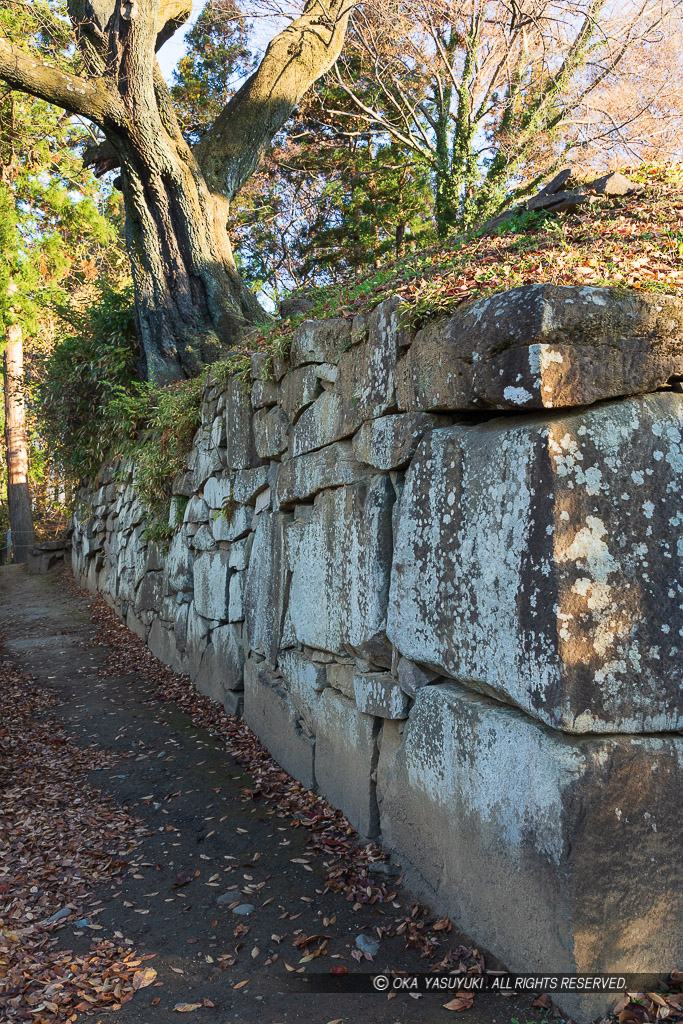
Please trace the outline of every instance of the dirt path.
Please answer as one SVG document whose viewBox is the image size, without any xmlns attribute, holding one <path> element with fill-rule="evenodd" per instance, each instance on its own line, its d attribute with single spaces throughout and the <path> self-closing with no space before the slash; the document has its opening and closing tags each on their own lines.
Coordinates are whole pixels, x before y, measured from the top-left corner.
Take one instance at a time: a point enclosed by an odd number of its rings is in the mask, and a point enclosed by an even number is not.
<svg viewBox="0 0 683 1024">
<path fill-rule="evenodd" d="M 111 1018 L 120 1024 L 173 1024 L 176 1004 L 208 1001 L 188 1020 L 254 1024 L 352 1022 L 383 1024 L 447 1021 L 454 1016 L 442 1006 L 452 995 L 426 995 L 416 1000 L 402 993 L 389 1000 L 385 994 L 313 993 L 306 976 L 340 966 L 355 971 L 426 970 L 429 964 L 416 949 L 406 949 L 405 936 L 383 937 L 373 963 L 352 959 L 358 934 L 371 936 L 375 928 L 410 912 L 416 901 L 402 886 L 390 903 L 355 905 L 339 893 L 324 892 L 326 871 L 324 857 L 313 855 L 305 828 L 297 828 L 268 800 L 253 801 L 246 792 L 255 784 L 223 746 L 170 702 L 160 703 L 152 682 L 142 674 L 102 675 L 110 648 L 94 643 L 98 630 L 90 618 L 88 597 L 76 594 L 64 575 L 28 576 L 18 567 L 0 568 L 0 631 L 5 637 L 4 657 L 56 694 L 60 704 L 48 712 L 76 742 L 116 752 L 116 766 L 97 772 L 92 782 L 149 827 L 125 875 L 94 894 L 102 902 L 96 930 L 67 923 L 58 934 L 62 947 L 85 953 L 94 937 L 122 940 L 142 954 L 157 954 L 148 963 L 156 969 L 158 986 L 142 989 Z M 460 1018 L 469 1024 L 542 1024 L 551 1017 L 525 996 L 509 1000 L 483 992 Z M 324 955 L 305 965 L 301 975 L 287 970 L 324 940 L 302 947 L 293 944 L 304 935 L 329 937 Z M 441 944 L 437 957 L 467 941 L 453 930 Z M 254 907 L 247 916 L 237 916 L 229 904 L 239 901 Z M 78 1020 L 98 1020 L 97 1016 L 78 1014 Z"/>
</svg>

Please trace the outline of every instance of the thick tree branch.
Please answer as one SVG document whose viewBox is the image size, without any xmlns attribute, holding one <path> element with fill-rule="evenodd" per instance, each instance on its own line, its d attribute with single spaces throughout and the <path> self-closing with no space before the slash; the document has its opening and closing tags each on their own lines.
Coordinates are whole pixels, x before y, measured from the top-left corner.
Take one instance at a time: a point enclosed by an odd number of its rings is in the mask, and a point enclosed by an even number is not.
<svg viewBox="0 0 683 1024">
<path fill-rule="evenodd" d="M 83 116 L 101 126 L 116 119 L 117 102 L 101 79 L 87 80 L 46 65 L 12 43 L 8 39 L 0 37 L 0 78 L 13 88 L 30 94 L 78 115 Z"/>
<path fill-rule="evenodd" d="M 333 66 L 341 52 L 350 13 L 359 0 L 307 0 L 303 14 L 270 42 L 260 66 L 222 111 L 211 129 L 195 149 L 195 154 L 210 188 L 232 198 L 261 161 L 273 137 L 313 83 Z"/>
</svg>

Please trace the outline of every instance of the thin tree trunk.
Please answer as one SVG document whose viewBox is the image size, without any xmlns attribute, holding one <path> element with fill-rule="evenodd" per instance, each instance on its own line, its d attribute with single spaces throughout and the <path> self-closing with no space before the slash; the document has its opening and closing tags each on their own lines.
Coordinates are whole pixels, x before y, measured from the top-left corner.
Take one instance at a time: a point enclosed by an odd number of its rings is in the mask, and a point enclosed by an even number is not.
<svg viewBox="0 0 683 1024">
<path fill-rule="evenodd" d="M 23 359 L 23 341 L 21 327 L 16 324 L 8 327 L 4 361 L 5 440 L 8 474 L 8 500 L 10 524 L 15 562 L 26 562 L 29 548 L 34 543 L 34 534 L 28 478 L 28 451 L 25 412 Z"/>
</svg>

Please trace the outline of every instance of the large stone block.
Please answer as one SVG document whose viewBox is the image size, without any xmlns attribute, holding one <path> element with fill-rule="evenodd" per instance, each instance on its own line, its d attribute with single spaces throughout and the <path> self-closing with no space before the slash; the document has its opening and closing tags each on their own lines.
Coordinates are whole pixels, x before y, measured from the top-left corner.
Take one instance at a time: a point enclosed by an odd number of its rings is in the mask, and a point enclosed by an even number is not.
<svg viewBox="0 0 683 1024">
<path fill-rule="evenodd" d="M 379 823 L 374 774 L 377 766 L 379 725 L 378 720 L 361 713 L 353 702 L 328 686 L 322 693 L 317 711 L 316 740 L 316 779 L 320 792 L 334 806 L 340 808 L 363 836 L 374 839 L 379 833 Z"/>
<path fill-rule="evenodd" d="M 396 405 L 395 374 L 398 352 L 398 341 L 401 330 L 398 323 L 399 299 L 394 297 L 379 304 L 367 317 L 368 336 L 366 341 L 354 347 L 339 359 L 338 374 L 334 390 L 342 398 L 342 416 L 341 429 L 346 434 L 355 431 L 361 422 L 383 415 Z"/>
<path fill-rule="evenodd" d="M 252 414 L 250 396 L 239 377 L 232 377 L 226 388 L 226 458 L 228 469 L 233 470 L 251 468 L 260 461 L 256 452 L 252 423 Z"/>
<path fill-rule="evenodd" d="M 322 384 L 315 365 L 306 365 L 290 371 L 284 377 L 280 384 L 280 404 L 283 410 L 290 420 L 295 421 L 301 412 L 311 404 L 322 391 Z"/>
<path fill-rule="evenodd" d="M 353 439 L 353 449 L 358 459 L 380 470 L 388 470 L 407 465 L 414 454 L 424 433 L 437 427 L 449 425 L 452 420 L 424 413 L 388 415 L 363 423 Z"/>
<path fill-rule="evenodd" d="M 227 620 L 228 616 L 229 590 L 229 583 L 231 571 L 229 567 L 229 555 L 228 551 L 206 551 L 197 556 L 194 565 L 194 601 L 197 612 L 205 618 L 213 620 Z"/>
<path fill-rule="evenodd" d="M 219 703 L 224 704 L 227 691 L 243 690 L 245 657 L 241 625 L 229 624 L 211 630 L 208 645 L 204 648 L 198 668 L 193 676 L 193 681 L 199 690 Z"/>
<path fill-rule="evenodd" d="M 338 318 L 320 322 L 309 320 L 298 326 L 294 332 L 290 355 L 290 364 L 292 368 L 312 363 L 337 363 L 341 355 L 350 346 L 351 321 Z"/>
<path fill-rule="evenodd" d="M 675 297 L 613 288 L 577 287 L 538 284 L 511 289 L 463 306 L 445 326 L 434 325 L 418 333 L 398 372 L 399 407 L 406 409 L 524 408 L 535 409 L 580 406 L 609 398 L 650 393 L 674 375 L 683 374 L 683 302 Z"/>
<path fill-rule="evenodd" d="M 256 451 L 260 457 L 266 459 L 276 458 L 287 450 L 289 423 L 288 419 L 283 410 L 277 407 L 266 409 L 261 409 L 255 414 L 253 421 Z"/>
<path fill-rule="evenodd" d="M 208 480 L 204 486 L 203 495 L 204 500 L 209 509 L 214 512 L 223 508 L 225 503 L 229 501 L 233 498 L 234 476 L 224 476 L 222 477 L 213 477 Z"/>
<path fill-rule="evenodd" d="M 193 577 L 194 555 L 189 546 L 182 530 L 175 533 L 170 545 L 166 561 L 166 565 L 169 583 L 172 588 L 179 591 L 188 591 L 193 589 Z"/>
<path fill-rule="evenodd" d="M 287 588 L 289 572 L 285 555 L 285 535 L 291 516 L 268 512 L 259 514 L 247 571 L 244 595 L 244 609 L 248 642 L 251 649 L 265 656 L 272 664 L 276 664 L 287 603 Z"/>
<path fill-rule="evenodd" d="M 279 507 L 285 507 L 308 499 L 322 489 L 352 483 L 372 472 L 357 459 L 350 441 L 340 441 L 329 446 L 286 461 L 279 467 L 276 486 L 276 497 Z"/>
<path fill-rule="evenodd" d="M 267 662 L 259 662 L 249 659 L 246 664 L 244 679 L 244 717 L 247 724 L 256 734 L 279 764 L 296 779 L 308 788 L 314 788 L 316 783 L 314 768 L 315 742 L 302 727 L 302 722 L 279 679 Z"/>
<path fill-rule="evenodd" d="M 329 652 L 344 653 L 346 643 L 358 648 L 385 630 L 391 556 L 391 513 L 395 494 L 388 477 L 378 476 L 346 487 L 323 492 L 316 500 L 309 521 L 293 525 L 288 532 L 288 557 L 292 572 L 290 595 L 290 615 L 298 642 Z"/>
<path fill-rule="evenodd" d="M 291 455 L 295 457 L 330 444 L 352 433 L 355 428 L 353 425 L 345 425 L 343 421 L 343 401 L 341 396 L 334 391 L 325 391 L 302 413 L 292 430 L 290 444 Z"/>
<path fill-rule="evenodd" d="M 421 688 L 402 735 L 396 723 L 384 722 L 377 778 L 383 842 L 416 870 L 410 879 L 423 887 L 440 908 L 514 971 L 591 972 L 662 971 L 683 957 L 683 882 L 679 814 L 683 777 L 683 737 L 575 737 L 571 741 L 518 711 L 449 683 Z M 591 1020 L 607 1008 L 608 996 L 601 1006 L 569 998 L 559 1003 L 576 1019 Z"/>
<path fill-rule="evenodd" d="M 311 732 L 315 733 L 320 694 L 326 685 L 325 665 L 309 660 L 301 651 L 291 649 L 280 652 L 278 659 L 278 669 L 282 675 L 289 697 Z"/>
<path fill-rule="evenodd" d="M 678 729 L 683 723 L 680 633 L 683 629 L 683 542 L 677 540 L 683 518 L 680 482 L 683 465 L 683 396 L 663 392 L 550 419 L 496 420 L 471 428 L 459 426 L 433 432 L 424 439 L 408 471 L 401 501 L 389 606 L 388 635 L 401 654 L 519 706 L 554 727 L 573 732 L 648 732 Z"/>
</svg>

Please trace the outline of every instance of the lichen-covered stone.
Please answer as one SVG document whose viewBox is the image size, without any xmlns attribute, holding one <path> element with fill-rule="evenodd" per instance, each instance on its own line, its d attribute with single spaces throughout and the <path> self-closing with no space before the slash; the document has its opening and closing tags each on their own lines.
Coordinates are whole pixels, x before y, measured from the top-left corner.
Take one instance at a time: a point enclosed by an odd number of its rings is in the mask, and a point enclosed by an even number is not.
<svg viewBox="0 0 683 1024">
<path fill-rule="evenodd" d="M 193 577 L 194 555 L 181 531 L 177 531 L 174 535 L 170 545 L 166 561 L 166 568 L 168 580 L 171 587 L 178 591 L 187 591 L 193 589 Z"/>
<path fill-rule="evenodd" d="M 379 753 L 377 720 L 360 712 L 355 703 L 328 686 L 322 693 L 317 711 L 315 775 L 319 790 L 333 806 L 339 807 L 363 836 L 374 839 L 379 832 L 379 823 L 374 774 Z"/>
<path fill-rule="evenodd" d="M 285 555 L 285 535 L 292 516 L 264 511 L 258 518 L 246 578 L 244 605 L 247 636 L 251 649 L 265 656 L 272 665 L 277 662 L 287 601 L 287 588 L 289 572 Z"/>
<path fill-rule="evenodd" d="M 556 728 L 577 732 L 648 732 L 681 728 L 683 720 L 680 692 L 683 675 L 679 634 L 683 627 L 683 549 L 676 532 L 683 521 L 680 484 L 683 467 L 683 396 L 664 393 L 547 419 L 496 420 L 474 427 L 459 426 L 431 432 L 422 442 L 408 472 L 401 502 L 392 578 L 387 634 L 401 654 L 517 705 Z"/>
<path fill-rule="evenodd" d="M 384 631 L 385 625 L 391 557 L 391 513 L 395 493 L 387 477 L 378 476 L 350 486 L 322 492 L 316 499 L 309 521 L 291 526 L 288 532 L 288 556 L 292 574 L 290 590 L 290 613 L 297 639 L 300 643 L 331 652 L 344 653 L 344 644 L 360 645 Z"/>
<path fill-rule="evenodd" d="M 581 406 L 609 398 L 653 392 L 673 375 L 683 374 L 683 301 L 671 296 L 613 288 L 577 287 L 537 284 L 501 292 L 462 307 L 445 326 L 433 325 L 419 332 L 398 370 L 399 407 L 408 410 L 463 409 L 473 408 L 536 409 Z"/>
<path fill-rule="evenodd" d="M 288 507 L 295 503 L 305 501 L 323 489 L 352 483 L 372 472 L 357 459 L 350 441 L 341 441 L 286 461 L 279 467 L 276 488 L 276 496 L 278 507 Z"/>
<path fill-rule="evenodd" d="M 311 363 L 337 363 L 342 353 L 348 348 L 351 325 L 350 321 L 339 318 L 322 321 L 306 321 L 297 327 L 294 332 L 290 354 L 290 366 L 294 368 Z"/>
<path fill-rule="evenodd" d="M 197 613 L 211 620 L 227 621 L 228 617 L 229 583 L 231 571 L 229 567 L 229 554 L 226 550 L 204 552 L 196 557 L 194 565 L 194 602 Z"/>
<path fill-rule="evenodd" d="M 343 421 L 343 398 L 335 391 L 325 391 L 302 413 L 292 430 L 290 438 L 290 453 L 295 457 L 330 444 L 352 433 L 355 428 L 351 425 L 345 425 Z"/>
<path fill-rule="evenodd" d="M 378 469 L 387 470 L 407 465 L 425 432 L 436 427 L 448 425 L 450 420 L 425 413 L 387 415 L 363 423 L 353 439 L 353 449 L 358 459 Z"/>
<path fill-rule="evenodd" d="M 290 420 L 295 421 L 303 410 L 309 406 L 322 391 L 322 387 L 317 365 L 306 365 L 290 371 L 284 376 L 279 389 L 281 407 Z"/>
<path fill-rule="evenodd" d="M 244 504 L 252 504 L 258 494 L 268 486 L 268 467 L 264 465 L 248 470 L 242 470 L 237 472 L 234 477 L 234 482 L 231 496 L 236 502 Z"/>
<path fill-rule="evenodd" d="M 679 925 L 683 908 L 683 861 L 678 854 L 680 793 L 683 782 L 683 738 L 674 736 L 632 737 L 567 737 L 538 723 L 522 713 L 451 683 L 420 688 L 405 731 L 399 732 L 398 723 L 384 722 L 377 775 L 377 791 L 383 840 L 408 870 L 412 864 L 441 911 L 472 935 L 486 935 L 488 948 L 513 971 L 591 972 L 660 971 L 661 965 L 680 961 L 683 950 Z M 592 1020 L 607 1004 L 598 1007 L 565 998 L 562 1005 L 576 1020 Z"/>
<path fill-rule="evenodd" d="M 356 705 L 360 711 L 366 714 L 386 719 L 404 719 L 408 717 L 409 700 L 394 678 L 387 672 L 355 672 L 354 677 L 354 693 Z"/>
<path fill-rule="evenodd" d="M 234 486 L 234 476 L 225 476 L 223 477 L 213 477 L 208 480 L 204 486 L 203 495 L 204 500 L 211 511 L 222 510 L 225 502 L 231 500 Z"/>
<path fill-rule="evenodd" d="M 278 406 L 268 409 L 260 409 L 254 416 L 254 430 L 255 444 L 258 455 L 264 459 L 275 459 L 287 449 L 288 439 L 289 422 L 284 412 Z"/>
<path fill-rule="evenodd" d="M 259 460 L 255 446 L 252 423 L 252 412 L 250 398 L 239 377 L 232 377 L 226 387 L 226 408 L 225 412 L 226 428 L 226 460 L 228 469 L 233 470 L 250 468 L 258 464 Z"/>
<path fill-rule="evenodd" d="M 367 317 L 368 337 L 362 344 L 355 346 L 339 360 L 338 376 L 333 390 L 342 398 L 341 429 L 344 434 L 352 433 L 364 421 L 382 416 L 395 406 L 395 371 L 397 362 L 399 329 L 398 318 L 399 299 L 391 298 L 379 304 Z"/>
</svg>

